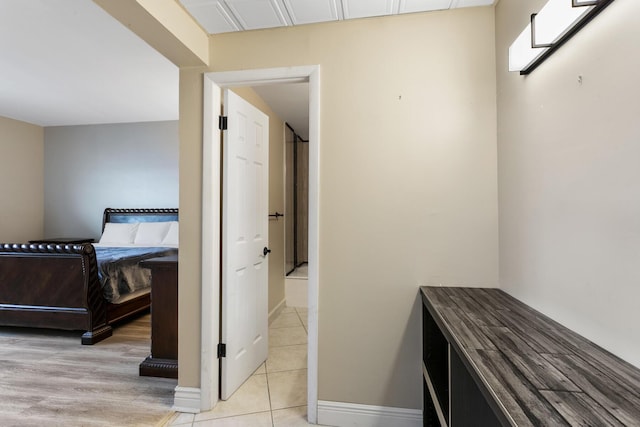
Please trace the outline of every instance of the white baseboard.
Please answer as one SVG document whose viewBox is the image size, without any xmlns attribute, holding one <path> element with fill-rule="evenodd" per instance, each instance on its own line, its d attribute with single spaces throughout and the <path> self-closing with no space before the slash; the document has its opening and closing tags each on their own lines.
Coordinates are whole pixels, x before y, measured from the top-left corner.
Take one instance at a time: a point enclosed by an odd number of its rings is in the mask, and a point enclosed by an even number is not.
<svg viewBox="0 0 640 427">
<path fill-rule="evenodd" d="M 423 425 L 423 415 L 421 410 L 365 405 L 348 403 L 325 401 L 318 401 L 318 424 L 323 425 L 343 427 L 384 427 L 388 426 L 399 427 L 419 427 Z"/>
<path fill-rule="evenodd" d="M 194 413 L 199 413 L 201 409 L 201 397 L 200 388 L 185 387 L 177 386 L 176 385 L 174 395 L 174 403 L 172 410 L 179 412 Z"/>
<path fill-rule="evenodd" d="M 269 313 L 268 318 L 268 324 L 270 325 L 278 316 L 283 310 L 286 306 L 286 299 L 284 299 L 279 303 L 278 303 L 274 309 Z"/>
</svg>

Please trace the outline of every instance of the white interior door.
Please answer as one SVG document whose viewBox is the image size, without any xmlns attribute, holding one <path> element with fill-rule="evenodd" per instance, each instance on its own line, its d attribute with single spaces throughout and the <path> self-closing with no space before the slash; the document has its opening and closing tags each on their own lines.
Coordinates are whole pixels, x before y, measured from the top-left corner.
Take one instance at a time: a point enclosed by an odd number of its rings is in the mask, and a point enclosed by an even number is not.
<svg viewBox="0 0 640 427">
<path fill-rule="evenodd" d="M 222 285 L 221 341 L 226 346 L 226 356 L 221 358 L 221 399 L 227 400 L 247 378 L 266 360 L 268 353 L 268 164 L 268 117 L 250 104 L 226 88 L 224 94 L 224 114 L 227 118 L 227 130 L 223 132 Z"/>
</svg>

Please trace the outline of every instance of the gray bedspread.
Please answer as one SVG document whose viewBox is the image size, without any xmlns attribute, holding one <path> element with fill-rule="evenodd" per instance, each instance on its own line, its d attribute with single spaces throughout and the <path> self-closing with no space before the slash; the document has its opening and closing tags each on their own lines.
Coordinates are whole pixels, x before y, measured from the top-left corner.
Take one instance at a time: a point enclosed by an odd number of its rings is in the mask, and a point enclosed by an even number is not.
<svg viewBox="0 0 640 427">
<path fill-rule="evenodd" d="M 103 288 L 105 298 L 110 302 L 115 302 L 122 296 L 138 290 L 150 287 L 151 283 L 151 277 L 150 270 L 141 267 L 137 264 L 143 260 L 168 255 L 177 254 L 178 250 L 174 248 L 160 247 L 137 247 L 133 248 L 113 247 L 96 247 L 96 254 L 99 278 Z"/>
</svg>

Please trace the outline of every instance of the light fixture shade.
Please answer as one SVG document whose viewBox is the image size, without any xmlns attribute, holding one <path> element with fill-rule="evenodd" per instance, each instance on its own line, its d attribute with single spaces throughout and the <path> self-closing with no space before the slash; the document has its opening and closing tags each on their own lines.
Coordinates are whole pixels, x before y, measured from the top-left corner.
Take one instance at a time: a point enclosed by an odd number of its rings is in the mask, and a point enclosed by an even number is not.
<svg viewBox="0 0 640 427">
<path fill-rule="evenodd" d="M 522 76 L 530 73 L 570 39 L 604 9 L 608 7 L 615 0 L 548 0 L 540 12 L 532 15 L 530 23 L 509 48 L 509 71 L 519 71 Z"/>
<path fill-rule="evenodd" d="M 537 46 L 548 46 L 556 42 L 562 37 L 577 23 L 594 8 L 592 1 L 566 0 L 549 0 L 539 13 L 534 16 L 533 23 L 533 43 Z M 574 1 L 578 6 L 573 6 Z"/>
<path fill-rule="evenodd" d="M 531 24 L 529 24 L 522 32 L 509 48 L 509 71 L 520 71 L 526 68 L 547 50 L 546 48 L 532 48 L 532 39 Z"/>
</svg>

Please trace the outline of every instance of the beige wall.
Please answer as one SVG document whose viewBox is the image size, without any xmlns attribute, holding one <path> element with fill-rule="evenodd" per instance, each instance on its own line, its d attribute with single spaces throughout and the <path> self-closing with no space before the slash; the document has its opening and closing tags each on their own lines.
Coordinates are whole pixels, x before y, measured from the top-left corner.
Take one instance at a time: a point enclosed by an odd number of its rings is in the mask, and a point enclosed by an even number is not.
<svg viewBox="0 0 640 427">
<path fill-rule="evenodd" d="M 419 283 L 478 286 L 497 285 L 497 226 L 495 68 L 492 7 L 469 9 L 223 35 L 211 38 L 213 71 L 312 64 L 321 65 L 321 166 L 319 346 L 319 399 L 412 408 L 421 408 Z M 197 261 L 187 259 L 198 256 L 201 200 L 197 196 L 200 187 L 201 139 L 201 76 L 183 70 L 181 77 L 181 221 L 193 221 L 181 238 L 181 307 L 197 303 L 199 296 Z M 180 386 L 198 386 L 199 337 L 190 332 L 197 329 L 197 308 L 180 318 Z M 194 270 L 183 274 L 185 266 Z"/>
<path fill-rule="evenodd" d="M 269 116 L 269 213 L 284 212 L 284 122 L 264 101 L 254 90 L 248 87 L 239 87 L 231 89 L 237 94 Z M 285 298 L 284 280 L 285 276 L 284 265 L 284 222 L 281 218 L 277 220 L 269 219 L 269 247 L 272 251 L 269 255 L 269 278 L 268 309 L 271 313 Z"/>
<path fill-rule="evenodd" d="M 500 232 L 500 284 L 505 290 L 634 364 L 640 367 L 640 312 L 636 304 L 640 297 L 638 259 L 640 252 L 640 125 L 640 95 L 633 78 L 640 67 L 640 25 L 640 1 L 618 1 L 613 3 L 529 76 L 507 73 L 507 48 L 529 21 L 529 15 L 539 9 L 546 1 L 500 0 L 496 10 L 496 49 L 497 53 Z"/>
<path fill-rule="evenodd" d="M 0 181 L 0 242 L 22 242 L 43 237 L 44 211 L 44 133 L 42 127 L 6 118 L 0 116 L 0 169 L 4 178 Z"/>
<path fill-rule="evenodd" d="M 201 316 L 202 232 L 202 192 L 203 90 L 203 79 L 202 68 L 182 68 L 180 72 L 179 103 L 179 128 L 180 150 L 179 172 L 180 180 L 179 203 L 180 213 L 179 292 L 178 298 L 179 328 L 178 352 L 179 358 L 179 385 L 186 387 L 199 387 L 200 381 Z M 219 260 L 210 260 L 210 262 L 219 262 Z"/>
</svg>

